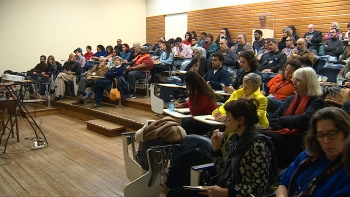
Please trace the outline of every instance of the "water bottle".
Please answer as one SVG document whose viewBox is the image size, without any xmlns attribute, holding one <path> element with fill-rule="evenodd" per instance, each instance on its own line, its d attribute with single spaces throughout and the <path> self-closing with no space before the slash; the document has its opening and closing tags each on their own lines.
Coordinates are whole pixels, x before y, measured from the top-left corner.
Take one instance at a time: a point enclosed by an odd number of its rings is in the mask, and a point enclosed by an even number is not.
<svg viewBox="0 0 350 197">
<path fill-rule="evenodd" d="M 342 71 L 340 71 L 337 75 L 337 83 L 338 85 L 342 85 L 343 80 Z"/>
<path fill-rule="evenodd" d="M 174 107 L 174 101 L 172 98 L 169 103 L 169 111 L 171 112 L 175 111 L 174 110 L 175 105 Z M 171 97 L 172 97 L 172 96 L 171 95 Z"/>
</svg>

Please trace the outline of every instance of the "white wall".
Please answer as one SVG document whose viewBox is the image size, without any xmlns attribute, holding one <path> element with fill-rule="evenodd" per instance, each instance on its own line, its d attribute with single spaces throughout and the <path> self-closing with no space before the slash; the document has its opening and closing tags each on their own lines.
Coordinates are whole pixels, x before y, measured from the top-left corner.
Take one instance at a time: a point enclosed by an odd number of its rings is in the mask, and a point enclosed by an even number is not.
<svg viewBox="0 0 350 197">
<path fill-rule="evenodd" d="M 58 60 L 67 59 L 69 54 L 78 47 L 82 48 L 84 53 L 86 45 L 91 45 L 94 53 L 96 51 L 96 46 L 102 43 L 105 47 L 108 45 L 116 46 L 116 41 L 119 37 L 125 42 L 131 44 L 138 40 L 141 44 L 146 42 L 146 0 L 97 0 L 93 1 L 81 0 L 43 0 L 39 1 L 29 0 L 0 0 L 0 60 L 1 58 L 0 72 L 9 69 L 16 71 L 25 71 L 31 69 L 39 62 L 39 55 L 53 55 Z"/>
<path fill-rule="evenodd" d="M 165 15 L 165 38 L 174 38 L 174 39 L 180 35 L 183 35 L 184 38 L 184 32 L 187 32 L 187 13 L 183 13 L 179 14 Z M 174 25 L 175 24 L 177 25 Z"/>
<path fill-rule="evenodd" d="M 182 13 L 195 10 L 199 10 L 220 7 L 238 5 L 263 2 L 276 1 L 274 0 L 147 0 L 147 17 L 150 16 L 165 15 L 178 13 Z"/>
</svg>

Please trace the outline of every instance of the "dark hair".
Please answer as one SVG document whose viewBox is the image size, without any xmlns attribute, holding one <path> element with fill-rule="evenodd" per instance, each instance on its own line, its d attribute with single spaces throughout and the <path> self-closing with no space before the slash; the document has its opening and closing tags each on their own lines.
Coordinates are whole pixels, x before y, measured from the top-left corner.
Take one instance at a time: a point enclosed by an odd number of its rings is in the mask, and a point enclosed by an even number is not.
<svg viewBox="0 0 350 197">
<path fill-rule="evenodd" d="M 346 170 L 349 175 L 350 175 L 350 137 L 348 137 L 345 141 L 343 145 L 343 151 L 342 149 L 343 158 L 343 162 Z"/>
<path fill-rule="evenodd" d="M 191 41 L 192 39 L 192 34 L 190 32 L 186 32 L 185 34 L 185 38 L 186 40 L 186 35 L 189 35 L 189 37 L 188 41 Z"/>
<path fill-rule="evenodd" d="M 212 57 L 216 57 L 220 60 L 218 61 L 224 61 L 224 57 L 222 53 L 220 52 L 216 52 L 212 54 Z"/>
<path fill-rule="evenodd" d="M 46 56 L 45 55 L 41 55 L 40 57 L 41 58 L 39 59 L 44 58 L 44 60 L 46 60 Z"/>
<path fill-rule="evenodd" d="M 3 74 L 8 73 L 9 74 L 13 74 L 13 71 L 9 70 L 5 70 Z"/>
<path fill-rule="evenodd" d="M 102 50 L 100 51 L 105 51 L 105 47 L 102 45 L 98 45 L 96 46 Z"/>
<path fill-rule="evenodd" d="M 333 30 L 334 29 L 336 32 L 337 34 L 339 30 L 335 28 L 332 28 L 329 30 Z"/>
<path fill-rule="evenodd" d="M 232 114 L 233 118 L 238 119 L 239 117 L 243 117 L 245 122 L 245 123 L 248 127 L 253 126 L 259 122 L 259 118 L 257 112 L 257 108 L 258 110 L 259 103 L 256 99 L 252 99 L 240 98 L 241 99 L 234 100 L 229 102 L 224 105 L 224 108 L 226 112 L 230 112 Z"/>
<path fill-rule="evenodd" d="M 266 39 L 265 39 L 267 44 L 271 42 L 275 44 L 278 44 L 279 41 L 277 39 L 273 38 L 268 38 Z"/>
<path fill-rule="evenodd" d="M 193 34 L 196 39 L 197 36 L 196 31 L 192 31 L 191 33 Z"/>
<path fill-rule="evenodd" d="M 305 137 L 305 145 L 308 150 L 308 154 L 311 156 L 317 156 L 324 152 L 323 151 L 320 145 L 320 142 L 318 142 L 316 136 L 317 132 L 316 125 L 318 121 L 323 120 L 332 120 L 339 131 L 344 133 L 345 138 L 348 138 L 350 133 L 350 117 L 345 111 L 340 108 L 336 107 L 326 107 L 315 112 L 310 121 L 310 126 Z"/>
<path fill-rule="evenodd" d="M 249 66 L 251 69 L 253 71 L 257 69 L 259 64 L 258 65 L 258 61 L 256 57 L 255 56 L 253 51 L 245 51 L 241 53 L 240 53 L 239 57 L 242 57 L 248 61 Z"/>
<path fill-rule="evenodd" d="M 89 45 L 85 48 L 88 48 L 91 52 L 92 48 L 90 45 Z"/>
<path fill-rule="evenodd" d="M 216 102 L 216 97 L 213 90 L 212 89 L 198 72 L 191 70 L 187 72 L 184 77 L 184 80 L 188 89 L 188 94 L 190 99 L 192 99 L 191 102 L 192 102 L 194 107 L 196 107 L 196 99 L 197 94 L 205 95 L 208 96 L 211 102 Z"/>
<path fill-rule="evenodd" d="M 211 34 L 207 34 L 206 37 L 210 37 L 211 38 L 211 42 L 215 42 L 213 40 L 213 35 Z"/>
<path fill-rule="evenodd" d="M 180 37 L 178 37 L 175 39 L 175 43 L 176 43 L 180 42 L 181 44 L 182 40 Z"/>
<path fill-rule="evenodd" d="M 290 59 L 292 60 L 288 60 L 285 64 L 282 69 L 282 79 L 285 80 L 286 80 L 284 73 L 287 66 L 289 65 L 293 67 L 294 68 L 294 72 L 295 71 L 300 68 L 302 67 L 302 63 L 299 60 L 295 59 Z"/>
<path fill-rule="evenodd" d="M 201 35 L 207 36 L 206 32 L 202 32 Z"/>
<path fill-rule="evenodd" d="M 129 52 L 130 50 L 130 48 L 128 44 L 126 43 L 125 43 L 121 45 L 126 47 L 126 52 Z"/>
<path fill-rule="evenodd" d="M 167 41 L 171 44 L 175 44 L 175 40 L 172 38 Z"/>
<path fill-rule="evenodd" d="M 116 52 L 116 56 L 120 56 L 120 51 L 118 47 L 119 46 L 115 46 L 112 51 L 112 54 L 114 49 Z"/>
<path fill-rule="evenodd" d="M 171 52 L 172 54 L 171 45 L 170 47 L 170 42 L 166 41 L 162 44 L 165 44 L 166 48 L 165 50 L 166 54 L 166 59 L 168 59 L 170 55 Z"/>
<path fill-rule="evenodd" d="M 292 25 L 288 27 L 292 30 L 292 33 L 296 34 L 296 30 L 295 26 Z"/>
<path fill-rule="evenodd" d="M 193 39 L 197 41 L 198 41 L 197 37 L 193 37 L 195 38 L 192 38 L 193 41 Z"/>
<path fill-rule="evenodd" d="M 263 33 L 261 30 L 255 30 L 254 33 L 257 33 L 261 35 L 262 37 Z"/>
<path fill-rule="evenodd" d="M 230 35 L 229 30 L 225 27 L 221 29 L 226 31 L 226 36 L 229 37 L 230 37 Z"/>
<path fill-rule="evenodd" d="M 349 28 L 350 27 L 350 23 L 348 23 L 347 28 Z"/>
<path fill-rule="evenodd" d="M 113 47 L 110 45 L 109 44 L 106 48 L 106 50 L 107 56 L 113 53 Z M 109 49 L 109 53 L 108 51 Z"/>
</svg>

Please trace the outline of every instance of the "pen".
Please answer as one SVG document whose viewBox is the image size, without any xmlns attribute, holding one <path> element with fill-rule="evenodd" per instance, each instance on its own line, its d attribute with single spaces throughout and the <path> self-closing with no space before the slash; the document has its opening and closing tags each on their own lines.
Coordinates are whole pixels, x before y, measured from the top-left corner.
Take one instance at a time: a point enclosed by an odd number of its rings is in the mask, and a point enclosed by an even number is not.
<svg viewBox="0 0 350 197">
<path fill-rule="evenodd" d="M 175 106 L 176 105 L 179 103 L 180 99 L 179 97 L 175 102 Z"/>
</svg>

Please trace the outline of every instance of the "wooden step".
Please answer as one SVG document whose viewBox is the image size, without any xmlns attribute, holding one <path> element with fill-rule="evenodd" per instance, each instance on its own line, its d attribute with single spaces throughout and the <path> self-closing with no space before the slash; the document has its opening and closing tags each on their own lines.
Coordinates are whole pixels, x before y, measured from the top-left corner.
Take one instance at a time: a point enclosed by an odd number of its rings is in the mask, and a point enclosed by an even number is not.
<svg viewBox="0 0 350 197">
<path fill-rule="evenodd" d="M 125 132 L 125 126 L 120 125 L 116 124 L 106 121 L 99 119 L 92 119 L 94 120 L 90 120 L 86 121 L 87 125 L 87 129 L 88 129 L 106 136 L 111 137 L 120 136 L 121 134 L 121 133 Z"/>
</svg>

